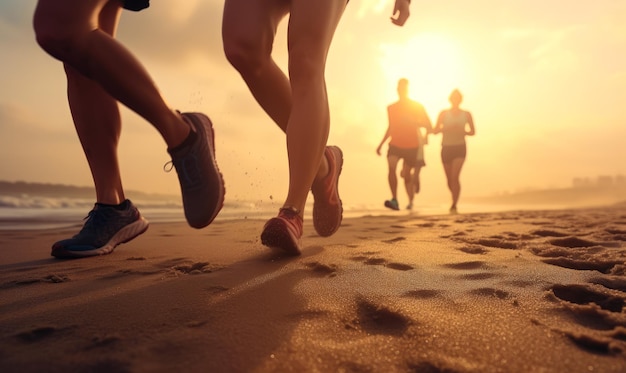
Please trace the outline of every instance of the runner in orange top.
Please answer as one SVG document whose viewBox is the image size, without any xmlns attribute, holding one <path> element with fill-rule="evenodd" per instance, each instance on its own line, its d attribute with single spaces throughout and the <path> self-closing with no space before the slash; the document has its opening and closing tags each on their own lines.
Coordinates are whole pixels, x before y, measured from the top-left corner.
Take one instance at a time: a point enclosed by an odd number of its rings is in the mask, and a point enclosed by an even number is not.
<svg viewBox="0 0 626 373">
<path fill-rule="evenodd" d="M 389 139 L 387 158 L 388 162 L 388 180 L 392 196 L 390 200 L 385 201 L 385 206 L 394 210 L 399 210 L 397 195 L 397 180 L 396 171 L 399 160 L 403 158 L 403 166 L 401 175 L 404 179 L 410 208 L 412 197 L 415 193 L 412 170 L 417 166 L 418 150 L 420 144 L 418 131 L 420 127 L 426 128 L 427 132 L 431 130 L 431 122 L 423 106 L 419 103 L 409 98 L 408 93 L 408 80 L 403 78 L 398 81 L 397 89 L 399 100 L 387 107 L 389 123 L 387 130 L 377 149 L 377 154 L 381 156 L 381 149 L 385 142 Z"/>
</svg>

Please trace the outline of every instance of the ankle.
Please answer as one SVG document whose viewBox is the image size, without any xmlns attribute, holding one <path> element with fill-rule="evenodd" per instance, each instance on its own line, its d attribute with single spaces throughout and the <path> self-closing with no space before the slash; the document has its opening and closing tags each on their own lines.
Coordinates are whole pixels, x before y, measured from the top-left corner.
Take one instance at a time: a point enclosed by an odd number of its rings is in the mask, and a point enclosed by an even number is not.
<svg viewBox="0 0 626 373">
<path fill-rule="evenodd" d="M 329 175 L 330 171 L 330 166 L 327 158 L 325 154 L 324 154 L 317 173 L 315 177 L 315 180 L 322 180 Z"/>
<path fill-rule="evenodd" d="M 278 210 L 280 211 L 287 211 L 292 214 L 299 216 L 301 218 L 303 218 L 303 214 L 301 210 L 291 205 L 285 205 Z"/>
<path fill-rule="evenodd" d="M 183 149 L 191 145 L 196 141 L 197 135 L 195 131 L 190 130 L 185 138 L 177 145 L 168 149 L 170 153 L 175 153 L 181 149 Z"/>
<path fill-rule="evenodd" d="M 105 207 L 109 207 L 118 210 L 127 210 L 130 205 L 130 201 L 126 199 L 127 200 L 124 200 L 120 203 L 112 203 L 114 204 L 108 203 L 96 202 L 96 206 L 97 205 Z"/>
<path fill-rule="evenodd" d="M 163 134 L 167 134 L 165 140 L 169 149 L 174 149 L 179 148 L 184 145 L 195 132 L 192 130 L 192 126 L 184 119 L 179 111 L 174 111 L 170 120 L 168 128 L 171 129 Z"/>
</svg>

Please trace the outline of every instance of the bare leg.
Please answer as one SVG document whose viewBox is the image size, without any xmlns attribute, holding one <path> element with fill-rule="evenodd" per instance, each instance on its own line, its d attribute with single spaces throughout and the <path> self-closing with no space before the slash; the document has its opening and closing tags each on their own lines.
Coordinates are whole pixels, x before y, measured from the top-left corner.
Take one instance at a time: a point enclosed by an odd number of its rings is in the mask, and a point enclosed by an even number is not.
<svg viewBox="0 0 626 373">
<path fill-rule="evenodd" d="M 122 5 L 118 0 L 39 0 L 35 14 L 34 24 L 37 40 L 43 49 L 84 76 L 98 83 L 107 93 L 133 110 L 154 125 L 163 137 L 167 145 L 171 148 L 181 143 L 189 133 L 189 127 L 178 114 L 167 106 L 149 75 L 138 61 L 103 27 L 110 28 L 109 22 L 118 22 L 106 18 L 117 14 L 111 9 Z M 105 18 L 105 24 L 101 24 L 101 17 Z"/>
<path fill-rule="evenodd" d="M 285 204 L 303 211 L 310 187 L 319 170 L 330 127 L 330 118 L 324 73 L 327 54 L 334 32 L 344 10 L 345 2 L 334 0 L 322 0 L 314 2 L 306 0 L 293 0 L 290 17 L 288 46 L 289 50 L 289 69 L 292 92 L 292 108 L 287 129 L 287 148 L 289 156 L 290 184 Z"/>
<path fill-rule="evenodd" d="M 397 171 L 397 166 L 399 159 L 395 156 L 388 156 L 388 181 L 390 189 L 392 196 L 392 198 L 397 200 L 397 186 L 398 182 L 396 173 Z"/>
<path fill-rule="evenodd" d="M 286 131 L 291 109 L 291 90 L 289 79 L 273 60 L 271 55 L 276 31 L 280 21 L 289 13 L 289 2 L 282 0 L 261 0 L 257 1 L 239 0 L 226 0 L 224 8 L 222 34 L 225 54 L 228 60 L 241 75 L 257 102 L 282 130 Z"/>
<path fill-rule="evenodd" d="M 413 167 L 408 166 L 403 164 L 403 169 L 401 172 L 401 176 L 403 177 L 405 189 L 406 191 L 409 203 L 409 206 L 412 206 L 415 193 L 414 177 L 413 172 Z"/>
<path fill-rule="evenodd" d="M 117 101 L 104 91 L 99 84 L 87 78 L 71 67 L 66 65 L 68 99 L 74 123 L 93 177 L 96 193 L 96 202 L 108 204 L 118 204 L 124 201 L 125 197 L 122 185 L 117 154 L 117 147 L 121 129 L 121 119 Z M 108 3 L 103 9 L 100 15 L 99 24 L 102 30 L 113 36 L 119 19 L 120 8 L 112 3 Z"/>
<path fill-rule="evenodd" d="M 446 173 L 448 183 L 448 187 L 452 195 L 452 204 L 451 209 L 456 209 L 457 205 L 460 195 L 461 188 L 460 181 L 460 173 L 465 160 L 465 158 L 454 158 L 450 163 L 444 164 L 444 168 Z"/>
<path fill-rule="evenodd" d="M 415 169 L 413 177 L 414 185 L 414 193 L 418 195 L 421 189 L 420 176 L 420 174 L 422 166 L 417 166 Z"/>
<path fill-rule="evenodd" d="M 292 115 L 294 86 L 302 86 L 309 91 L 315 84 L 319 87 L 305 94 L 317 100 L 326 101 L 325 83 L 323 75 L 327 50 L 335 28 L 346 4 L 340 6 L 327 0 L 328 4 L 316 4 L 314 14 L 323 18 L 320 22 L 307 18 L 307 4 L 290 3 L 283 0 L 264 0 L 252 2 L 241 0 L 227 0 L 224 8 L 223 31 L 224 50 L 228 60 L 240 73 L 258 103 L 286 134 L 290 123 L 299 119 L 290 119 Z M 271 53 L 278 23 L 291 11 L 290 24 L 290 68 L 291 82 L 273 60 Z M 315 177 L 320 178 L 327 175 L 329 168 L 326 158 L 321 156 L 324 151 L 322 147 Z M 306 196 L 302 202 L 288 196 L 286 204 L 302 210 Z M 323 143 L 326 142 L 329 120 L 312 117 L 306 117 L 309 122 L 327 123 Z M 306 78 L 307 73 L 312 73 L 311 82 L 305 82 L 305 78 L 298 81 L 300 75 Z M 319 123 L 311 126 L 303 122 L 301 126 L 317 128 Z M 306 106 L 311 105 L 299 99 Z M 320 24 L 323 31 L 319 34 Z M 325 102 L 326 109 L 320 109 L 329 112 Z M 298 62 L 301 58 L 306 63 Z"/>
</svg>

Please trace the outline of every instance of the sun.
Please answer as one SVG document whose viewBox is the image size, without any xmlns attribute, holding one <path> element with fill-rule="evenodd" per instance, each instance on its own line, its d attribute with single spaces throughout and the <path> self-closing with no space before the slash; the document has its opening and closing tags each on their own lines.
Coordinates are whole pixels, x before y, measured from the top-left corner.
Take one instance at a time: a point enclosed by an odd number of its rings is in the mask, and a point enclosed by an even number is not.
<svg viewBox="0 0 626 373">
<path fill-rule="evenodd" d="M 386 92 L 385 101 L 390 102 L 396 99 L 396 85 L 399 78 L 407 78 L 410 83 L 410 96 L 425 106 L 431 117 L 448 105 L 447 99 L 451 91 L 456 88 L 463 90 L 463 84 L 467 82 L 462 51 L 452 40 L 441 34 L 429 33 L 421 33 L 401 44 L 395 43 L 381 44 L 380 49 L 381 53 L 380 65 L 385 78 L 385 86 L 381 92 Z"/>
</svg>

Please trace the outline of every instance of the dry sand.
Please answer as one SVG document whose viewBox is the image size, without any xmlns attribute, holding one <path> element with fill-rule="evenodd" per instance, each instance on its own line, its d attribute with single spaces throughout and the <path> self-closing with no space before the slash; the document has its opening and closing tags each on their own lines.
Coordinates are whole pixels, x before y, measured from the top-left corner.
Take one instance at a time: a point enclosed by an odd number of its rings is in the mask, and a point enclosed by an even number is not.
<svg viewBox="0 0 626 373">
<path fill-rule="evenodd" d="M 78 260 L 56 260 L 48 256 L 51 243 L 74 233 L 76 229 L 0 232 L 0 372 L 495 372 L 626 372 L 626 205 L 598 209 L 514 212 L 441 216 L 399 215 L 346 219 L 340 231 L 329 239 L 316 236 L 310 222 L 305 223 L 304 251 L 301 257 L 283 257 L 262 247 L 258 239 L 263 220 L 219 221 L 198 232 L 182 224 L 153 224 L 145 235 L 116 249 L 112 255 Z"/>
</svg>

